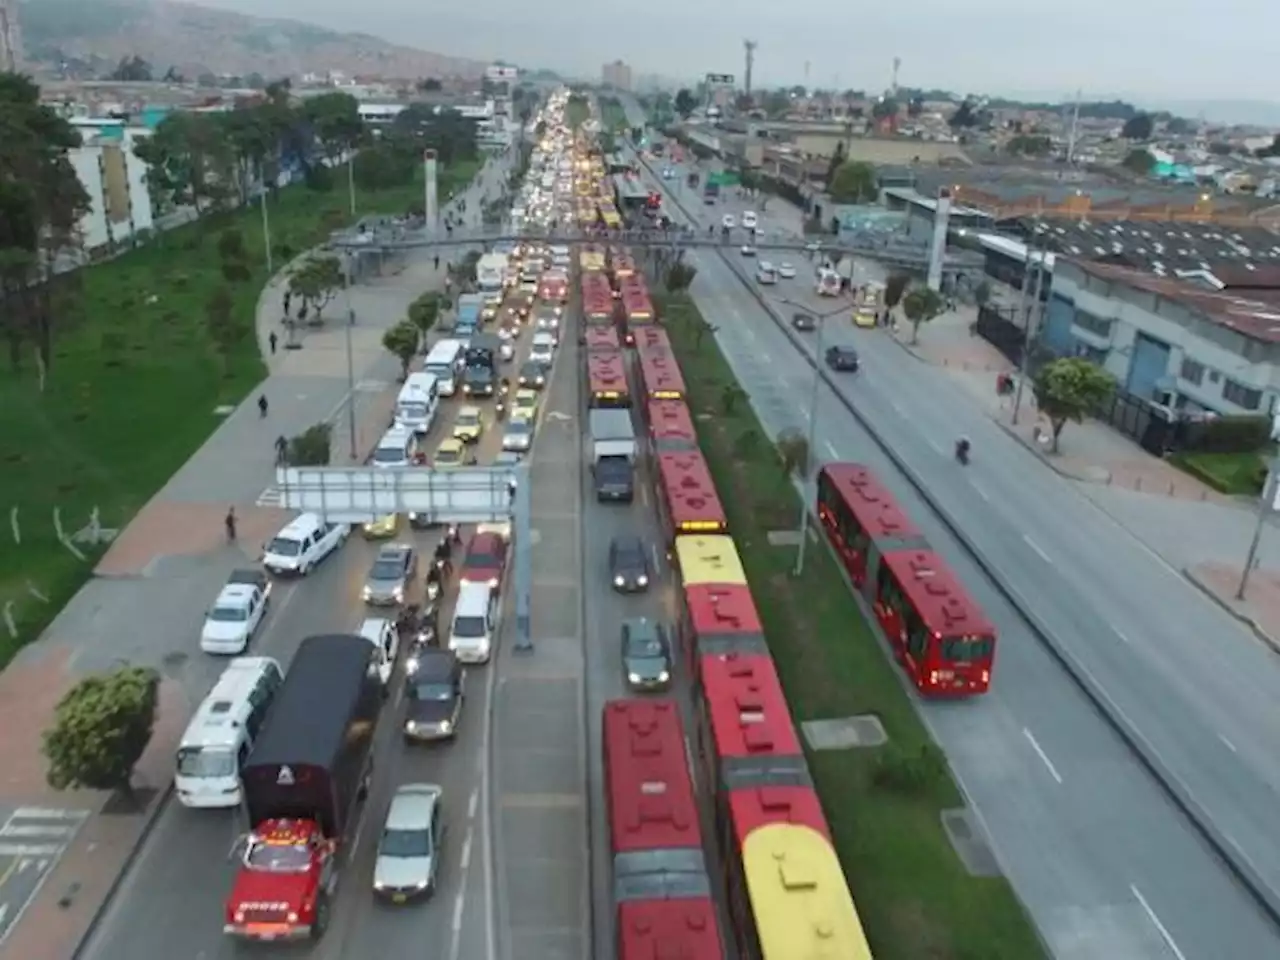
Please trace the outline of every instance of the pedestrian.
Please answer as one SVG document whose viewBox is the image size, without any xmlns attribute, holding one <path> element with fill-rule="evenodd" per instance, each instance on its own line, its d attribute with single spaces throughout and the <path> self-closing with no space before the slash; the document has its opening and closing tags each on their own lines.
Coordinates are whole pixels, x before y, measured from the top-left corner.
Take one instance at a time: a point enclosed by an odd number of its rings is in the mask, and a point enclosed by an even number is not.
<svg viewBox="0 0 1280 960">
<path fill-rule="evenodd" d="M 224 520 L 226 535 L 229 542 L 234 543 L 237 538 L 237 518 L 235 512 L 234 506 L 229 508 Z"/>
<path fill-rule="evenodd" d="M 283 434 L 277 437 L 275 444 L 276 448 L 276 460 L 277 466 L 286 466 L 288 458 L 288 440 Z"/>
<path fill-rule="evenodd" d="M 268 401 L 265 394 L 261 394 L 258 399 L 257 403 L 261 418 L 266 419 L 268 412 Z"/>
<path fill-rule="evenodd" d="M 290 314 L 291 300 L 291 290 L 286 290 L 283 299 L 283 308 L 286 316 Z"/>
<path fill-rule="evenodd" d="M 433 262 L 433 268 L 438 271 L 440 264 L 440 259 L 438 255 L 435 255 Z"/>
<path fill-rule="evenodd" d="M 269 333 L 268 339 L 270 351 L 273 356 L 277 353 L 278 337 L 276 333 L 273 331 Z"/>
<path fill-rule="evenodd" d="M 300 309 L 297 316 L 297 320 L 300 324 L 306 321 L 308 314 L 308 309 L 306 304 L 304 303 Z"/>
</svg>

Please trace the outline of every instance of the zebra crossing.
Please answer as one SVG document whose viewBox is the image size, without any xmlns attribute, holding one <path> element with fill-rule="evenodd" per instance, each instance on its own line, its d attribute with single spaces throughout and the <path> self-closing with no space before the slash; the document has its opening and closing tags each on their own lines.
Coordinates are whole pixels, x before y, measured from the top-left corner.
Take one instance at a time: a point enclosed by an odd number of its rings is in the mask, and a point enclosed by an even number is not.
<svg viewBox="0 0 1280 960">
<path fill-rule="evenodd" d="M 283 493 L 278 486 L 269 486 L 260 494 L 255 502 L 257 507 L 268 507 L 279 508 L 284 506 L 284 500 Z"/>
<path fill-rule="evenodd" d="M 0 857 L 52 859 L 58 856 L 70 843 L 80 827 L 88 817 L 88 811 L 56 808 L 23 807 L 13 810 L 0 828 Z"/>
</svg>

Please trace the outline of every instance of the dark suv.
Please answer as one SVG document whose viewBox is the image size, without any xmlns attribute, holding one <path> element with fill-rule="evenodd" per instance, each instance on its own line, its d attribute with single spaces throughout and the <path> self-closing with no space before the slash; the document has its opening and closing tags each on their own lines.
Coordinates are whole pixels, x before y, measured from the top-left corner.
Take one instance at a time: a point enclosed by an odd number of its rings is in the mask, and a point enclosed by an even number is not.
<svg viewBox="0 0 1280 960">
<path fill-rule="evenodd" d="M 648 551 L 644 542 L 640 537 L 632 535 L 621 535 L 612 538 L 609 549 L 609 573 L 614 589 L 620 592 L 642 592 L 647 590 L 650 582 L 649 573 Z"/>
<path fill-rule="evenodd" d="M 826 350 L 825 361 L 831 369 L 843 372 L 858 372 L 860 361 L 857 351 L 851 347 L 843 346 L 831 346 Z"/>
</svg>

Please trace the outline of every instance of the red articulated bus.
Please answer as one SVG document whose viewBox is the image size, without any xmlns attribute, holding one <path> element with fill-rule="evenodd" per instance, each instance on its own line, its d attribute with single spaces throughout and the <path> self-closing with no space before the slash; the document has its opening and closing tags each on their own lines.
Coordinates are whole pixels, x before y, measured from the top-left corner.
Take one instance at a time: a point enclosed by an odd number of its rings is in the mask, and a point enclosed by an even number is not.
<svg viewBox="0 0 1280 960">
<path fill-rule="evenodd" d="M 623 354 L 619 351 L 598 350 L 587 354 L 587 374 L 590 406 L 596 408 L 630 408 L 631 402 Z"/>
<path fill-rule="evenodd" d="M 589 353 L 598 350 L 617 352 L 621 349 L 621 343 L 616 329 L 613 325 L 589 324 L 583 330 L 584 337 L 583 342 L 585 348 Z"/>
<path fill-rule="evenodd" d="M 666 332 L 661 326 L 654 324 L 639 326 L 635 331 L 635 343 L 638 350 L 663 350 L 668 352 L 672 350 L 670 340 Z"/>
<path fill-rule="evenodd" d="M 997 634 L 955 576 L 870 469 L 855 463 L 830 463 L 821 468 L 817 482 L 817 507 L 821 525 L 853 585 L 872 605 L 896 657 L 918 690 L 925 696 L 960 696 L 981 694 L 989 690 Z"/>
<path fill-rule="evenodd" d="M 685 748 L 684 731 L 676 704 L 669 700 L 614 700 L 605 704 L 602 719 L 603 762 L 612 859 L 618 960 L 651 960 L 655 957 L 678 957 L 682 960 L 721 960 L 724 954 L 699 825 L 699 814 Z"/>
<path fill-rule="evenodd" d="M 685 384 L 676 360 L 669 350 L 653 348 L 638 350 L 638 362 L 643 393 L 646 400 L 681 400 L 685 398 L 686 392 Z M 637 340 L 641 335 L 637 332 Z"/>
<path fill-rule="evenodd" d="M 637 272 L 634 260 L 628 254 L 614 255 L 612 262 L 612 270 L 615 287 L 620 290 L 627 280 L 636 276 Z"/>
<path fill-rule="evenodd" d="M 659 512 L 669 543 L 682 534 L 722 534 L 728 531 L 726 515 L 719 499 L 708 467 L 700 452 L 696 451 L 659 453 L 656 457 Z"/>
<path fill-rule="evenodd" d="M 680 636 L 690 678 L 698 678 L 700 657 L 734 653 L 770 656 L 762 625 L 748 586 L 737 584 L 698 584 L 683 588 L 683 602 L 680 612 Z"/>
<path fill-rule="evenodd" d="M 650 439 L 655 453 L 660 454 L 669 452 L 698 451 L 698 446 L 696 430 L 686 404 L 680 401 L 659 400 L 649 402 L 647 406 L 647 419 Z"/>
<path fill-rule="evenodd" d="M 718 833 L 725 866 L 732 927 L 740 938 L 743 956 L 758 956 L 751 946 L 755 925 L 743 863 L 743 848 L 750 834 L 762 827 L 775 824 L 806 826 L 830 842 L 830 833 L 770 655 L 731 652 L 699 657 L 699 746 L 707 768 L 706 781 L 715 785 Z"/>
<path fill-rule="evenodd" d="M 630 284 L 623 288 L 621 299 L 626 326 L 626 341 L 629 346 L 635 344 L 635 332 L 640 326 L 653 324 L 655 319 L 653 307 L 647 291 L 642 286 Z"/>
</svg>

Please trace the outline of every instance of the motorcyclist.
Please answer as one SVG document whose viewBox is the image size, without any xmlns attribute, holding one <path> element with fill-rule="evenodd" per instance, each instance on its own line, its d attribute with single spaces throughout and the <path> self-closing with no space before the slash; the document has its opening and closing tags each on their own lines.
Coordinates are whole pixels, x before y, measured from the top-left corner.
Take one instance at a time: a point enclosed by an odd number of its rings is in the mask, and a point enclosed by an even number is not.
<svg viewBox="0 0 1280 960">
<path fill-rule="evenodd" d="M 968 462 L 971 445 L 968 436 L 962 436 L 956 440 L 955 449 L 955 457 L 962 463 Z"/>
</svg>

